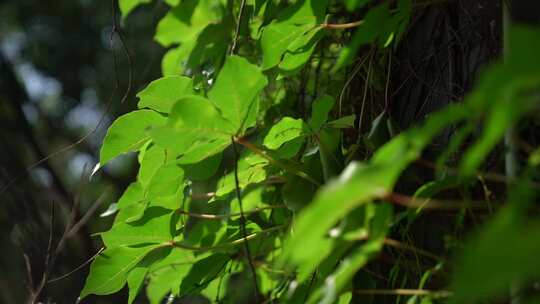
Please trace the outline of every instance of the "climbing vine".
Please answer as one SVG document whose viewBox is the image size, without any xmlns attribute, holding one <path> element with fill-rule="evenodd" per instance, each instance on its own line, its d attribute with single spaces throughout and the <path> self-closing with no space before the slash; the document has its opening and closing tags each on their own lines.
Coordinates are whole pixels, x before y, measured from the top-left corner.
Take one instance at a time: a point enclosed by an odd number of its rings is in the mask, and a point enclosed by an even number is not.
<svg viewBox="0 0 540 304">
<path fill-rule="evenodd" d="M 106 249 L 94 260 L 81 296 L 115 294 L 127 284 L 130 303 L 143 294 L 154 304 L 166 299 L 198 295 L 219 303 L 358 303 L 370 295 L 389 294 L 406 297 L 408 303 L 445 301 L 467 303 L 507 294 L 506 286 L 518 280 L 526 282 L 539 277 L 540 220 L 530 215 L 538 185 L 539 150 L 532 150 L 515 180 L 504 179 L 508 187 L 504 205 L 462 198 L 452 201 L 436 198 L 447 189 L 472 189 L 493 175 L 483 173 L 483 162 L 500 144 L 508 128 L 533 119 L 538 110 L 540 32 L 534 28 L 516 25 L 509 30 L 509 51 L 505 59 L 483 72 L 474 90 L 462 101 L 451 104 L 404 129 L 398 128 L 387 108 L 391 53 L 398 48 L 414 10 L 434 4 L 413 1 L 311 0 L 284 1 L 270 0 L 164 0 L 170 8 L 158 23 L 154 39 L 168 50 L 162 58 L 162 77 L 153 81 L 138 93 L 138 109 L 117 118 L 109 129 L 101 147 L 100 168 L 122 153 L 136 152 L 140 166 L 137 178 L 110 209 L 116 211 L 113 227 L 99 235 Z M 449 260 L 411 245 L 406 238 L 410 225 L 430 209 L 452 210 L 461 214 L 488 207 L 493 212 L 476 235 L 473 245 L 459 249 L 452 277 L 435 289 L 426 289 L 437 272 L 450 273 Z M 377 289 L 376 279 L 366 267 L 376 260 L 387 245 L 423 260 L 420 275 L 391 289 Z M 441 132 L 452 129 L 455 135 L 433 162 L 433 180 L 417 185 L 414 193 L 398 193 L 397 187 L 404 180 L 412 180 L 407 170 L 422 157 L 422 153 Z M 386 92 L 381 110 L 370 123 L 364 110 L 368 86 L 378 86 Z M 355 110 L 346 93 L 359 70 L 364 78 L 359 111 Z M 119 0 L 119 6 L 125 22 L 136 7 L 151 0 Z M 449 159 L 458 159 L 453 168 Z"/>
</svg>

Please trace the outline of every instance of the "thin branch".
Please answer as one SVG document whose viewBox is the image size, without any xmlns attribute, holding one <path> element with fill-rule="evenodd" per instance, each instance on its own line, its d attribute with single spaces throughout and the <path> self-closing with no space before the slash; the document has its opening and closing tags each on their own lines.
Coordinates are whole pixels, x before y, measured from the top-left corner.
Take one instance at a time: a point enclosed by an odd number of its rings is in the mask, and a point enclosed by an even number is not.
<svg viewBox="0 0 540 304">
<path fill-rule="evenodd" d="M 344 99 L 345 92 L 348 88 L 350 84 L 354 79 L 363 66 L 366 60 L 370 57 L 369 54 L 365 56 L 361 59 L 361 60 L 357 65 L 345 83 L 340 93 L 338 107 L 338 116 L 342 117 L 341 116 L 342 110 L 343 97 Z"/>
<path fill-rule="evenodd" d="M 30 297 L 29 303 L 32 304 L 37 303 L 38 299 L 44 288 L 48 278 L 50 272 L 54 263 L 54 255 L 52 247 L 53 240 L 54 234 L 54 224 L 55 212 L 54 203 L 52 200 L 51 202 L 49 222 L 50 226 L 49 237 L 46 253 L 44 264 L 44 268 L 41 279 L 39 285 L 35 287 L 32 291 Z"/>
<path fill-rule="evenodd" d="M 320 27 L 324 29 L 330 29 L 335 30 L 344 29 L 348 29 L 357 27 L 363 24 L 364 22 L 364 20 L 358 20 L 358 21 L 347 23 L 342 24 L 338 24 L 326 23 L 320 24 Z"/>
<path fill-rule="evenodd" d="M 81 269 L 85 266 L 91 262 L 101 254 L 105 249 L 105 247 L 102 247 L 99 251 L 87 260 L 77 267 L 71 271 L 65 274 L 55 278 L 51 279 L 47 281 L 47 284 L 55 282 L 63 279 L 71 275 Z"/>
<path fill-rule="evenodd" d="M 246 1 L 244 0 L 242 0 L 239 11 L 239 15 L 238 17 L 233 40 L 233 43 L 230 49 L 230 55 L 232 55 L 235 53 L 239 36 L 241 21 L 243 14 Z"/>
<path fill-rule="evenodd" d="M 444 262 L 446 260 L 445 259 L 434 254 L 428 251 L 418 248 L 414 246 L 405 244 L 394 239 L 389 238 L 385 238 L 384 240 L 384 244 L 398 249 L 407 250 L 415 253 L 432 259 L 440 262 Z"/>
<path fill-rule="evenodd" d="M 354 289 L 353 292 L 357 294 L 372 295 L 390 295 L 421 296 L 430 296 L 434 298 L 445 298 L 453 296 L 450 291 L 442 290 L 436 291 L 432 290 L 420 289 Z"/>
<path fill-rule="evenodd" d="M 242 216 L 242 213 L 220 214 L 207 214 L 197 213 L 187 212 L 189 211 L 178 210 L 179 213 L 191 217 L 212 220 L 220 220 L 238 216 Z M 282 208 L 286 208 L 286 206 L 284 205 L 273 205 L 265 207 L 264 207 L 252 209 L 253 210 L 244 211 L 243 214 L 246 215 L 257 213 L 264 210 L 268 210 Z"/>
<path fill-rule="evenodd" d="M 499 183 L 507 184 L 511 184 L 517 182 L 511 180 L 504 175 L 492 172 L 485 172 L 477 171 L 475 175 L 483 177 L 486 180 Z M 446 172 L 455 176 L 459 176 L 460 172 L 459 169 L 447 166 L 443 166 L 441 167 L 434 163 L 428 160 L 422 159 L 418 159 L 414 162 L 421 165 L 435 170 L 442 169 L 446 170 Z M 530 180 L 526 181 L 519 181 L 522 182 L 527 182 L 531 187 L 540 188 L 540 183 L 533 181 Z"/>
<path fill-rule="evenodd" d="M 253 277 L 253 281 L 256 293 L 255 296 L 258 302 L 260 291 L 258 285 L 256 271 L 251 254 L 250 250 L 249 245 L 246 238 L 247 237 L 246 226 L 246 219 L 244 215 L 241 195 L 238 174 L 238 153 L 235 141 L 232 135 L 231 140 L 233 149 L 234 161 L 234 170 L 235 188 L 236 196 L 238 201 L 240 212 L 240 228 L 244 241 L 244 247 L 251 272 Z"/>
<path fill-rule="evenodd" d="M 108 194 L 108 191 L 104 191 L 100 196 L 94 203 L 90 208 L 78 222 L 74 224 L 72 228 L 69 231 L 66 236 L 66 238 L 68 238 L 73 235 L 76 234 L 79 229 L 86 224 L 95 213 L 105 200 L 106 194 Z"/>
<path fill-rule="evenodd" d="M 484 202 L 478 202 L 473 204 L 461 201 L 441 200 L 434 199 L 430 198 L 418 198 L 398 193 L 390 193 L 382 198 L 395 204 L 403 206 L 409 208 L 418 208 L 436 210 L 458 210 L 464 208 L 483 210 L 490 209 Z"/>
<path fill-rule="evenodd" d="M 23 251 L 23 256 L 25 261 L 25 265 L 27 273 L 28 280 L 28 284 L 29 292 L 32 293 L 34 287 L 31 264 L 29 256 L 25 253 Z"/>
</svg>

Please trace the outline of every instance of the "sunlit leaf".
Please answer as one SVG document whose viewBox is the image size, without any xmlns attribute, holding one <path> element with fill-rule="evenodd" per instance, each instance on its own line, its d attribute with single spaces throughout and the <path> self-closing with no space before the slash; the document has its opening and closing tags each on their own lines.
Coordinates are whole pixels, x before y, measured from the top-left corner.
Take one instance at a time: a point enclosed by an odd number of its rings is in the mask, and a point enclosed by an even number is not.
<svg viewBox="0 0 540 304">
<path fill-rule="evenodd" d="M 173 150 L 181 156 L 180 163 L 196 163 L 221 151 L 230 144 L 230 138 L 236 131 L 235 127 L 228 121 L 223 119 L 221 115 L 211 102 L 202 97 L 193 95 L 181 98 L 174 106 L 169 116 L 167 125 L 155 130 L 151 133 L 153 140 L 162 147 Z"/>
<path fill-rule="evenodd" d="M 100 164 L 103 165 L 113 158 L 121 154 L 137 150 L 150 140 L 149 131 L 154 128 L 159 127 L 165 124 L 166 118 L 156 112 L 149 110 L 139 110 L 131 112 L 119 117 L 109 128 L 106 136 L 103 142 L 100 153 Z"/>
<path fill-rule="evenodd" d="M 141 261 L 148 253 L 157 248 L 157 246 L 132 247 L 120 246 L 108 248 L 93 261 L 84 287 L 79 297 L 83 298 L 90 294 L 103 295 L 110 294 L 118 291 L 125 285 L 127 278 L 127 273 Z"/>
<path fill-rule="evenodd" d="M 169 46 L 175 43 L 183 43 L 195 40 L 203 29 L 210 24 L 219 21 L 222 13 L 218 0 L 187 0 L 181 2 L 181 4 L 172 8 L 164 18 L 162 18 L 157 27 L 155 38 L 158 42 L 164 46 Z"/>
<path fill-rule="evenodd" d="M 148 271 L 148 267 L 136 267 L 130 271 L 127 277 L 127 282 L 129 289 L 128 304 L 131 304 L 139 293 L 144 282 L 145 277 Z"/>
<path fill-rule="evenodd" d="M 231 122 L 236 129 L 234 133 L 241 132 L 255 123 L 256 116 L 250 115 L 250 112 L 259 109 L 255 104 L 256 98 L 262 89 L 266 86 L 267 82 L 266 78 L 257 66 L 251 64 L 244 58 L 236 56 L 231 56 L 226 59 L 225 63 L 218 76 L 214 85 L 208 95 L 213 104 L 219 109 L 224 118 Z"/>
<path fill-rule="evenodd" d="M 265 136 L 263 145 L 270 149 L 278 149 L 282 145 L 287 142 L 291 141 L 307 133 L 307 127 L 302 119 L 294 119 L 289 117 L 285 117 L 282 119 L 270 129 L 269 133 Z"/>
<path fill-rule="evenodd" d="M 122 212 L 118 215 L 114 225 L 109 231 L 102 233 L 102 237 L 103 241 L 107 247 L 114 247 L 122 245 L 151 244 L 160 244 L 171 240 L 172 238 L 170 230 L 171 214 L 172 211 L 158 207 L 147 208 L 142 218 L 134 222 L 125 222 Z"/>
<path fill-rule="evenodd" d="M 138 107 L 142 109 L 146 107 L 164 113 L 169 113 L 175 102 L 185 95 L 193 95 L 194 93 L 192 79 L 184 76 L 167 76 L 153 81 L 143 90 L 136 95 L 139 99 Z"/>
<path fill-rule="evenodd" d="M 130 13 L 133 10 L 138 6 L 142 4 L 150 3 L 152 1 L 150 0 L 119 0 L 118 4 L 122 15 L 122 18 L 125 19 Z"/>
<path fill-rule="evenodd" d="M 298 72 L 307 63 L 314 51 L 319 41 L 324 37 L 325 33 L 321 27 L 316 27 L 293 41 L 288 47 L 284 55 L 282 60 L 279 64 L 280 73 L 287 75 L 292 75 Z"/>
<path fill-rule="evenodd" d="M 184 172 L 181 167 L 173 163 L 173 164 L 164 165 L 158 168 L 158 169 L 149 183 L 145 193 L 145 198 L 149 201 L 151 206 L 158 206 L 174 210 L 178 208 L 183 197 L 184 176 Z"/>
</svg>

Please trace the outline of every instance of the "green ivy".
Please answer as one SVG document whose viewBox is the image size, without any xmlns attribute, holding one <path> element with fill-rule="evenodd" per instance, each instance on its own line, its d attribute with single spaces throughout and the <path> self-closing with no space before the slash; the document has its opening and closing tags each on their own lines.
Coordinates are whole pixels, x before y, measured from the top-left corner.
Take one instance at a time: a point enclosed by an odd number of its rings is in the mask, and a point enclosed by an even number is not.
<svg viewBox="0 0 540 304">
<path fill-rule="evenodd" d="M 106 249 L 92 264 L 81 298 L 91 294 L 104 295 L 117 292 L 128 283 L 130 304 L 141 293 L 145 293 L 151 303 L 159 303 L 167 296 L 203 295 L 209 298 L 245 302 L 275 299 L 284 303 L 350 303 L 353 293 L 353 277 L 382 250 L 386 238 L 403 216 L 392 208 L 391 198 L 395 188 L 407 169 L 440 132 L 451 126 L 465 136 L 455 136 L 447 151 L 457 150 L 471 131 L 471 125 L 482 125 L 482 133 L 463 153 L 456 178 L 436 180 L 419 188 L 415 197 L 428 198 L 445 189 L 457 188 L 471 181 L 485 158 L 501 141 L 507 128 L 523 119 L 537 106 L 538 96 L 530 93 L 540 86 L 540 31 L 516 26 L 510 33 L 510 53 L 505 62 L 494 65 L 482 74 L 475 90 L 461 103 L 446 107 L 400 134 L 384 111 L 373 121 L 363 140 L 349 146 L 345 145 L 346 132 L 355 126 L 358 116 L 340 113 L 342 106 L 339 92 L 331 90 L 317 94 L 316 84 L 310 84 L 315 94 L 309 115 L 287 110 L 287 85 L 297 80 L 302 70 L 309 68 L 321 47 L 333 48 L 337 58 L 324 72 L 330 77 L 352 62 L 363 45 L 370 45 L 382 52 L 397 45 L 408 24 L 412 8 L 411 0 L 399 0 L 395 6 L 377 1 L 330 1 L 298 0 L 289 5 L 284 1 L 247 0 L 241 5 L 236 1 L 214 0 L 165 1 L 171 7 L 156 27 L 155 41 L 169 49 L 162 59 L 163 77 L 153 81 L 137 94 L 139 109 L 119 117 L 110 127 L 101 148 L 100 166 L 123 153 L 137 152 L 140 166 L 137 178 L 117 201 L 118 212 L 111 229 L 100 234 Z M 468 303 L 496 296 L 511 282 L 536 278 L 540 271 L 534 257 L 540 256 L 538 221 L 524 222 L 525 211 L 503 210 L 463 251 L 451 285 L 454 303 Z M 366 9 L 363 20 L 353 25 L 333 28 L 327 22 L 338 7 L 351 11 Z M 524 208 L 521 198 L 534 196 L 527 187 L 508 199 L 512 208 Z M 151 1 L 120 0 L 123 19 L 137 6 Z M 361 161 L 353 161 L 356 146 L 364 145 L 374 153 Z M 342 29 L 350 32 L 350 39 L 343 45 L 336 45 L 330 38 Z M 501 237 L 512 241 L 501 251 L 497 239 Z M 515 260 L 524 267 L 494 267 Z M 243 292 L 229 290 L 240 278 Z M 238 55 L 230 55 L 230 45 L 238 42 Z M 250 264 L 255 265 L 256 281 L 250 272 Z M 523 185 L 530 181 L 530 176 L 523 176 Z M 231 165 L 231 158 L 238 158 L 237 164 Z M 432 303 L 428 296 L 422 303 Z"/>
</svg>

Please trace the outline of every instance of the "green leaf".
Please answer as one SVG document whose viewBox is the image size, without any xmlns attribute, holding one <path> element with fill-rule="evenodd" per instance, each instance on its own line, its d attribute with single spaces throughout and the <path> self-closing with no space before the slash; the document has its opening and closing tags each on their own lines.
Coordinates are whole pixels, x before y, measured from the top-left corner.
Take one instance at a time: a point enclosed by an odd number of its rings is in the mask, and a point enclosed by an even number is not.
<svg viewBox="0 0 540 304">
<path fill-rule="evenodd" d="M 340 177 L 329 181 L 316 195 L 312 203 L 301 212 L 296 219 L 294 229 L 295 233 L 286 241 L 282 259 L 282 263 L 287 261 L 302 267 L 316 267 L 314 265 L 305 266 L 318 258 L 320 245 L 325 243 L 327 234 L 330 228 L 353 209 L 385 195 L 390 192 L 402 171 L 414 160 L 419 156 L 423 148 L 430 142 L 432 137 L 439 133 L 448 124 L 459 121 L 469 114 L 464 108 L 458 105 L 454 105 L 430 116 L 424 125 L 400 134 L 378 150 L 368 164 L 352 163 L 343 171 Z M 310 248 L 313 250 L 303 250 L 303 248 Z"/>
<path fill-rule="evenodd" d="M 217 277 L 219 273 L 223 270 L 226 264 L 231 259 L 227 254 L 217 253 L 200 260 L 195 263 L 183 279 L 180 288 L 179 296 L 182 296 L 194 293 L 206 287 L 211 281 Z"/>
<path fill-rule="evenodd" d="M 166 209 L 158 207 L 151 207 L 146 209 L 142 218 L 134 222 L 127 223 L 121 209 L 117 217 L 114 225 L 109 231 L 102 233 L 102 240 L 107 247 L 114 247 L 128 245 L 153 244 L 160 244 L 172 240 L 172 236 L 170 231 L 170 227 L 172 212 Z"/>
<path fill-rule="evenodd" d="M 307 41 L 302 41 L 303 35 L 312 29 L 315 29 L 322 21 L 328 4 L 328 0 L 300 0 L 281 12 L 278 18 L 264 28 L 260 41 L 263 54 L 263 61 L 262 66 L 263 70 L 269 69 L 280 63 L 282 57 L 287 50 L 296 51 L 300 48 L 304 48 L 311 39 L 307 39 Z M 297 65 L 294 61 L 285 64 Z M 307 51 L 302 60 L 305 60 L 305 55 L 311 53 Z M 294 45 L 290 45 L 296 42 Z M 295 40 L 300 39 L 300 41 Z"/>
<path fill-rule="evenodd" d="M 164 0 L 168 5 L 173 7 L 178 5 L 179 4 L 181 0 Z"/>
<path fill-rule="evenodd" d="M 117 205 L 118 205 L 119 210 L 120 209 L 136 204 L 140 202 L 144 199 L 144 196 L 143 189 L 140 183 L 136 182 L 132 182 L 124 192 L 118 201 Z"/>
<path fill-rule="evenodd" d="M 175 102 L 185 95 L 194 95 L 195 93 L 193 89 L 193 83 L 192 79 L 184 76 L 167 76 L 153 81 L 143 90 L 136 95 L 139 99 L 138 107 L 142 109 L 146 107 L 161 112 L 166 113 L 170 112 Z"/>
<path fill-rule="evenodd" d="M 152 1 L 150 0 L 119 0 L 119 3 L 118 3 L 122 17 L 122 19 L 125 19 L 130 13 L 130 12 L 138 6 L 142 4 L 150 3 Z"/>
<path fill-rule="evenodd" d="M 196 40 L 183 42 L 180 46 L 173 48 L 169 49 L 165 54 L 162 59 L 161 66 L 163 76 L 179 75 L 184 72 L 185 65 L 189 57 L 189 56 L 196 44 Z"/>
<path fill-rule="evenodd" d="M 231 136 L 236 133 L 236 128 L 228 121 L 222 118 L 218 110 L 205 98 L 193 95 L 181 98 L 174 106 L 169 116 L 168 122 L 166 126 L 154 130 L 151 134 L 154 142 L 164 148 L 171 149 L 180 155 L 179 163 L 185 164 L 192 163 L 196 163 L 221 151 L 231 143 Z"/>
<path fill-rule="evenodd" d="M 356 115 L 347 115 L 349 116 L 344 116 L 340 118 L 326 123 L 325 125 L 331 128 L 340 128 L 338 129 L 347 128 L 354 128 L 354 124 L 356 119 Z"/>
<path fill-rule="evenodd" d="M 347 10 L 352 11 L 360 8 L 370 2 L 370 0 L 344 0 Z"/>
<path fill-rule="evenodd" d="M 318 98 L 313 102 L 312 108 L 311 117 L 308 123 L 312 130 L 316 132 L 320 129 L 327 120 L 329 114 L 333 107 L 335 102 L 334 98 L 328 95 L 323 96 Z"/>
<path fill-rule="evenodd" d="M 208 95 L 213 104 L 219 109 L 223 117 L 232 123 L 235 128 L 234 136 L 238 132 L 242 132 L 255 123 L 256 115 L 250 115 L 250 112 L 259 109 L 256 105 L 256 98 L 267 83 L 267 80 L 258 67 L 250 63 L 244 58 L 236 56 L 231 56 L 226 59 L 225 63 L 218 76 L 214 85 Z"/>
<path fill-rule="evenodd" d="M 344 165 L 344 161 L 340 141 L 340 131 L 336 129 L 323 129 L 319 131 L 318 138 L 319 154 L 322 166 L 324 179 L 327 180 L 332 177 L 339 175 L 340 172 L 342 172 Z"/>
<path fill-rule="evenodd" d="M 141 261 L 144 257 L 159 246 L 149 246 L 132 248 L 124 246 L 119 246 L 108 248 L 92 262 L 89 273 L 85 285 L 79 297 L 83 298 L 90 294 L 103 295 L 114 293 L 118 291 L 125 285 L 127 278 L 127 273 Z"/>
<path fill-rule="evenodd" d="M 173 210 L 178 209 L 183 198 L 184 172 L 181 167 L 173 163 L 159 167 L 152 179 L 149 183 L 145 195 L 146 199 L 150 201 L 150 206 L 158 206 Z"/>
<path fill-rule="evenodd" d="M 221 163 L 222 159 L 222 154 L 217 154 L 210 157 L 200 162 L 193 164 L 187 164 L 182 166 L 185 172 L 186 178 L 192 181 L 202 181 L 208 179 L 214 175 L 217 171 Z"/>
<path fill-rule="evenodd" d="M 102 145 L 100 153 L 100 165 L 103 165 L 113 158 L 121 154 L 137 150 L 150 140 L 149 130 L 161 126 L 165 124 L 166 118 L 156 112 L 149 110 L 138 110 L 126 114 L 115 120 L 108 130 Z"/>
<path fill-rule="evenodd" d="M 164 46 L 169 46 L 176 43 L 184 43 L 196 40 L 201 31 L 207 26 L 212 23 L 218 22 L 221 18 L 222 14 L 220 2 L 216 0 L 185 0 L 179 5 L 171 9 L 166 16 L 162 18 L 157 27 L 155 38 L 158 42 Z"/>
<path fill-rule="evenodd" d="M 312 200 L 314 196 L 316 190 L 316 186 L 312 183 L 304 179 L 294 175 L 287 177 L 287 181 L 282 188 L 282 196 L 284 202 L 290 210 L 296 211 L 300 210 L 309 204 Z"/>
<path fill-rule="evenodd" d="M 261 45 L 263 53 L 263 59 L 262 66 L 263 70 L 269 69 L 279 64 L 283 55 L 287 50 L 290 44 L 310 30 L 314 28 L 314 25 L 310 23 L 299 26 L 291 23 L 272 23 L 265 28 L 261 38 Z"/>
<path fill-rule="evenodd" d="M 387 4 L 381 4 L 369 10 L 365 16 L 363 23 L 355 32 L 351 40 L 342 51 L 332 71 L 336 71 L 346 65 L 350 64 L 352 60 L 361 46 L 373 42 L 382 37 L 388 38 L 384 35 L 388 33 L 388 28 L 391 23 L 391 18 Z"/>
<path fill-rule="evenodd" d="M 173 248 L 165 258 L 158 262 L 151 265 L 149 273 L 149 280 L 146 291 L 151 304 L 157 304 L 162 303 L 161 300 L 170 293 L 174 295 L 178 295 L 181 281 L 187 274 L 195 260 L 190 252 L 177 248 Z"/>
<path fill-rule="evenodd" d="M 508 207 L 482 230 L 471 239 L 458 260 L 452 287 L 454 294 L 450 303 L 476 303 L 480 300 L 487 300 L 507 293 L 510 285 L 515 282 L 520 281 L 524 282 L 530 280 L 540 278 L 540 265 L 537 260 L 540 255 L 540 243 L 537 238 L 540 233 L 540 221 L 528 221 L 515 217 L 515 211 Z"/>
<path fill-rule="evenodd" d="M 293 140 L 306 134 L 307 133 L 306 126 L 302 119 L 294 119 L 290 117 L 285 117 L 282 119 L 270 129 L 269 133 L 264 137 L 263 145 L 270 149 L 274 150 L 279 148 L 285 143 Z"/>
<path fill-rule="evenodd" d="M 388 141 L 391 137 L 390 132 L 387 124 L 388 116 L 386 111 L 384 111 L 374 119 L 371 124 L 371 128 L 368 134 L 365 139 L 366 145 L 374 150 L 378 148 Z"/>
<path fill-rule="evenodd" d="M 322 30 L 322 27 L 316 27 L 303 35 L 295 39 L 287 48 L 282 60 L 279 64 L 280 73 L 287 75 L 291 75 L 297 73 L 309 60 L 317 45 L 318 41 L 322 39 L 325 36 L 326 32 Z"/>
<path fill-rule="evenodd" d="M 136 297 L 139 293 L 144 281 L 146 275 L 148 271 L 148 267 L 136 267 L 130 271 L 127 277 L 127 283 L 129 288 L 128 303 L 129 304 L 133 303 Z"/>
<path fill-rule="evenodd" d="M 386 168 L 362 165 L 358 163 L 351 163 L 344 171 L 340 178 L 328 182 L 317 194 L 312 203 L 299 214 L 294 227 L 295 234 L 286 241 L 283 257 L 298 265 L 303 265 L 308 261 L 312 261 L 314 255 L 319 255 L 318 249 L 324 241 L 327 231 L 341 218 L 354 208 L 384 194 L 390 188 L 391 180 L 388 175 L 394 173 Z M 304 250 L 300 248 L 311 248 L 311 250 Z"/>
<path fill-rule="evenodd" d="M 266 173 L 265 168 L 268 164 L 268 161 L 260 156 L 252 154 L 249 154 L 241 158 L 238 162 L 238 176 L 240 188 L 245 188 L 248 184 L 258 183 L 266 179 Z M 223 196 L 233 191 L 236 187 L 234 175 L 234 171 L 221 178 L 217 183 L 217 187 L 216 196 Z"/>
<path fill-rule="evenodd" d="M 371 258 L 372 258 L 382 249 L 384 240 L 388 230 L 392 215 L 392 210 L 391 205 L 387 204 L 376 205 L 375 211 L 375 215 L 370 226 L 369 240 L 363 244 L 355 251 L 341 262 L 335 271 L 329 276 L 332 280 L 326 280 L 325 284 L 315 291 L 309 298 L 308 303 L 318 303 L 321 298 L 323 303 L 333 303 L 344 288 L 348 284 L 359 269 L 366 265 Z"/>
<path fill-rule="evenodd" d="M 138 175 L 137 177 L 140 184 L 145 188 L 146 188 L 152 179 L 152 178 L 162 165 L 163 166 L 167 162 L 167 158 L 170 158 L 166 150 L 156 145 L 152 145 L 138 155 L 143 157 L 140 160 L 140 165 Z M 174 159 L 174 155 L 172 155 L 173 161 Z"/>
</svg>

